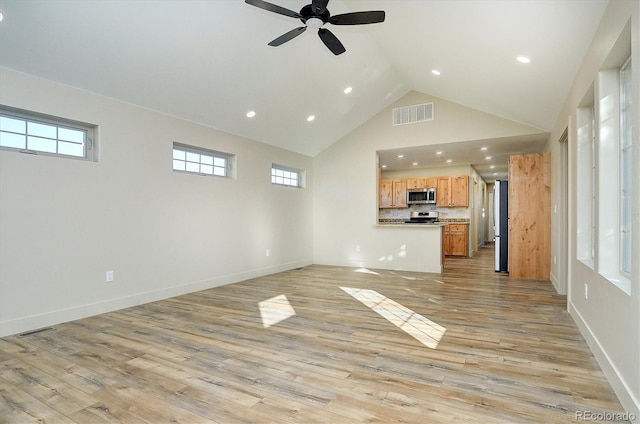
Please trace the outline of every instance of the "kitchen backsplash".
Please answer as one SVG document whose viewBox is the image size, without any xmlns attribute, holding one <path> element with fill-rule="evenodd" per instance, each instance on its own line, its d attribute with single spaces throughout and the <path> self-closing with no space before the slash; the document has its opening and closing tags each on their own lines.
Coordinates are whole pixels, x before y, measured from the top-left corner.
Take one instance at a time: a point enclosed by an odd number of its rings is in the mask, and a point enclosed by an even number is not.
<svg viewBox="0 0 640 424">
<path fill-rule="evenodd" d="M 421 205 L 419 206 L 414 206 L 404 209 L 379 209 L 379 220 L 398 220 L 402 219 L 409 220 L 412 211 L 420 212 L 435 211 L 439 212 L 439 220 L 461 219 L 470 220 L 470 208 L 440 208 L 432 206 Z"/>
</svg>

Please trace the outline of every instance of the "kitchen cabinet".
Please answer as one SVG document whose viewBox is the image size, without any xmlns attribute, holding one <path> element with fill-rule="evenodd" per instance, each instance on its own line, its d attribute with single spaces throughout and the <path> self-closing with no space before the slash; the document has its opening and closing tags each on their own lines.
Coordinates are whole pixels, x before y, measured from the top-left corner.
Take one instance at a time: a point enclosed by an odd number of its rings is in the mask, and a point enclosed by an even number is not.
<svg viewBox="0 0 640 424">
<path fill-rule="evenodd" d="M 385 179 L 380 181 L 379 194 L 379 208 L 407 208 L 407 184 L 406 179 Z"/>
<path fill-rule="evenodd" d="M 469 207 L 468 175 L 460 175 L 458 176 L 446 176 L 437 178 L 437 206 L 444 207 Z"/>
<path fill-rule="evenodd" d="M 451 224 L 444 227 L 443 242 L 443 251 L 446 256 L 455 256 L 468 257 L 468 242 L 469 224 Z"/>
<path fill-rule="evenodd" d="M 413 189 L 430 188 L 437 187 L 437 177 L 430 177 L 426 178 L 406 178 L 407 184 L 407 189 Z"/>
</svg>

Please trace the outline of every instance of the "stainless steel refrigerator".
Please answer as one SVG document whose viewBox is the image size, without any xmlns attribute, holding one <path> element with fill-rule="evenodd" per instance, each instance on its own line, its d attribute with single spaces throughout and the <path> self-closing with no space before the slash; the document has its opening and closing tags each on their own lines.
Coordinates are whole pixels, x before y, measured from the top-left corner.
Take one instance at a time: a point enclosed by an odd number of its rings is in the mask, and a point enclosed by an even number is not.
<svg viewBox="0 0 640 424">
<path fill-rule="evenodd" d="M 495 237 L 495 272 L 508 272 L 508 236 L 509 232 L 508 225 L 508 181 L 504 180 L 496 180 L 494 188 L 494 221 Z"/>
</svg>

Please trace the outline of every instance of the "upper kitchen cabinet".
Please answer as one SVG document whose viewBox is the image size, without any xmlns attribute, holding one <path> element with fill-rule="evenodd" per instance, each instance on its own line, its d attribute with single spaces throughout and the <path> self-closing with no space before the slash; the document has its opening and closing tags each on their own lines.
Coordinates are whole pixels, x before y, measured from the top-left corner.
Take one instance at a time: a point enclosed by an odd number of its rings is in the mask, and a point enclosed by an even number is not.
<svg viewBox="0 0 640 424">
<path fill-rule="evenodd" d="M 469 207 L 469 192 L 468 183 L 469 179 L 468 175 L 459 175 L 457 176 L 443 176 L 437 178 L 437 206 L 444 207 Z"/>
<path fill-rule="evenodd" d="M 430 177 L 426 178 L 406 178 L 407 185 L 407 189 L 411 189 L 432 188 L 437 187 L 437 177 Z"/>
<path fill-rule="evenodd" d="M 379 194 L 379 208 L 407 208 L 407 183 L 406 179 L 384 179 L 380 181 Z"/>
</svg>

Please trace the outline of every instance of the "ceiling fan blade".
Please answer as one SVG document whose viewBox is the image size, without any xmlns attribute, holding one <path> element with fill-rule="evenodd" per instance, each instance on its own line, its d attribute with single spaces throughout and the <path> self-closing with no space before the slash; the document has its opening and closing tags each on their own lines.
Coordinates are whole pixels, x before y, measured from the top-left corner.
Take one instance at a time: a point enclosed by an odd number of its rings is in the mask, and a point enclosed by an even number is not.
<svg viewBox="0 0 640 424">
<path fill-rule="evenodd" d="M 301 34 L 305 31 L 307 27 L 303 26 L 304 27 L 299 27 L 292 30 L 286 33 L 275 39 L 269 43 L 267 44 L 270 46 L 278 46 L 296 37 Z"/>
<path fill-rule="evenodd" d="M 333 33 L 327 29 L 323 28 L 318 29 L 318 34 L 321 40 L 334 55 L 338 55 L 344 53 L 346 49 Z"/>
<path fill-rule="evenodd" d="M 329 17 L 329 23 L 336 25 L 353 25 L 370 24 L 384 22 L 385 18 L 385 11 L 365 11 L 363 12 L 357 12 L 341 14 Z"/>
<path fill-rule="evenodd" d="M 313 12 L 317 15 L 320 15 L 325 12 L 328 4 L 329 0 L 312 0 L 312 8 Z"/>
<path fill-rule="evenodd" d="M 271 3 L 261 0 L 245 0 L 245 3 L 255 6 L 268 11 L 295 18 L 299 19 L 303 17 L 298 13 L 293 11 Z"/>
</svg>

